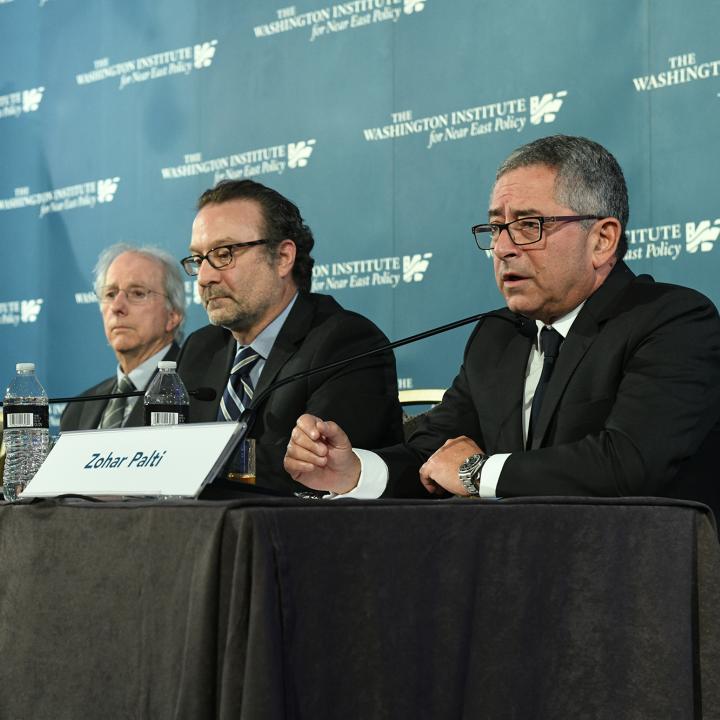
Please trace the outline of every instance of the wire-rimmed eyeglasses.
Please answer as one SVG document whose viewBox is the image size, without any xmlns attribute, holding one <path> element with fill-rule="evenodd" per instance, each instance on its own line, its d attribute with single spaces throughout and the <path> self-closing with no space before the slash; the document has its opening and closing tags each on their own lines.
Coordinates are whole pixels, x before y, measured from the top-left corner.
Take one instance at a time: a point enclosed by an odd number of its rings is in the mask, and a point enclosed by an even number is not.
<svg viewBox="0 0 720 720">
<path fill-rule="evenodd" d="M 207 260 L 211 267 L 218 270 L 222 269 L 231 265 L 234 258 L 234 251 L 239 248 L 249 247 L 268 243 L 269 239 L 260 239 L 252 241 L 235 243 L 214 248 L 204 255 L 196 254 L 183 258 L 180 262 L 188 275 L 197 277 L 203 260 Z"/>
<path fill-rule="evenodd" d="M 544 224 L 555 222 L 571 222 L 601 219 L 602 216 L 592 215 L 569 215 L 567 216 L 535 216 L 522 218 L 506 223 L 486 223 L 473 226 L 471 230 L 478 248 L 482 250 L 493 250 L 502 231 L 507 230 L 509 238 L 515 245 L 522 246 L 538 243 L 542 238 Z"/>
<path fill-rule="evenodd" d="M 159 295 L 163 297 L 169 297 L 165 294 L 145 287 L 140 285 L 133 285 L 123 289 L 113 285 L 108 285 L 101 288 L 96 294 L 101 305 L 108 305 L 113 303 L 120 293 L 124 293 L 126 297 L 127 302 L 134 305 L 141 305 L 146 303 L 150 300 L 152 295 Z"/>
</svg>

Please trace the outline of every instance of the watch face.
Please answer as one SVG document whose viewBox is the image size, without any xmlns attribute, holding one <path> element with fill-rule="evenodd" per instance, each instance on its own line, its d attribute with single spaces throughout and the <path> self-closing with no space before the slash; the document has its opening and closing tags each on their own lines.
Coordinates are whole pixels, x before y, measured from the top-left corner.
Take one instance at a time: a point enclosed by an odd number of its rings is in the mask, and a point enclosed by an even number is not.
<svg viewBox="0 0 720 720">
<path fill-rule="evenodd" d="M 471 473 L 477 465 L 482 457 L 482 455 L 476 454 L 467 458 L 461 465 L 458 472 L 465 474 Z"/>
</svg>

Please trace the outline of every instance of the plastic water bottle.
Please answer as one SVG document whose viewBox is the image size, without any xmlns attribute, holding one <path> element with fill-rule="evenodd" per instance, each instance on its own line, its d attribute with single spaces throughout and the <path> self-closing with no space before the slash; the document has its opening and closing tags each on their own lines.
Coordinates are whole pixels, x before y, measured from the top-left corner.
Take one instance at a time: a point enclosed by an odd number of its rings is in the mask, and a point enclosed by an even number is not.
<svg viewBox="0 0 720 720">
<path fill-rule="evenodd" d="M 145 425 L 149 426 L 182 424 L 189 422 L 189 396 L 183 383 L 176 371 L 176 361 L 159 361 L 158 366 L 158 372 L 153 379 L 144 396 L 145 414 Z"/>
<path fill-rule="evenodd" d="M 6 447 L 6 457 L 3 478 L 3 490 L 6 501 L 15 502 L 46 458 L 49 449 L 49 418 L 47 394 L 35 375 L 35 363 L 17 363 L 16 368 L 16 376 L 6 390 L 3 407 L 4 425 L 4 439 Z"/>
</svg>

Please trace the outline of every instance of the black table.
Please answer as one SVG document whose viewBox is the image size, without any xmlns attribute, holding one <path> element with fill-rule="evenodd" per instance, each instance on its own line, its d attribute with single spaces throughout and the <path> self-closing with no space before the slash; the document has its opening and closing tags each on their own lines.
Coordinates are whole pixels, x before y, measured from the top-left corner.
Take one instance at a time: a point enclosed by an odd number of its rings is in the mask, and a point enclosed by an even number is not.
<svg viewBox="0 0 720 720">
<path fill-rule="evenodd" d="M 50 501 L 24 506 L 0 505 L 0 718 L 32 720 L 151 718 L 325 719 L 566 718 L 720 718 L 720 551 L 711 515 L 701 505 L 649 499 L 626 500 L 534 499 L 511 501 L 343 502 L 254 499 L 231 503 L 74 503 Z"/>
</svg>

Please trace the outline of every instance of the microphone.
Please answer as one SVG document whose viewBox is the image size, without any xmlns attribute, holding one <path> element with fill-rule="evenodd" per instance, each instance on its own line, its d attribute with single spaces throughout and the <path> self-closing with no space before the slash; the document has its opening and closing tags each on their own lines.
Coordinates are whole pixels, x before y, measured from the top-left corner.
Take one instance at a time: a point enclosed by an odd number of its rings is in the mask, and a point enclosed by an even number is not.
<svg viewBox="0 0 720 720">
<path fill-rule="evenodd" d="M 340 367 L 372 355 L 378 354 L 475 322 L 482 320 L 494 318 L 506 321 L 515 326 L 520 334 L 528 338 L 535 338 L 537 334 L 537 327 L 534 320 L 518 314 L 509 314 L 505 311 L 493 311 L 478 314 L 421 332 L 393 342 L 389 342 L 358 354 L 317 367 L 298 372 L 269 385 L 265 390 L 254 397 L 251 405 L 243 414 L 243 419 L 253 413 L 267 397 L 277 389 L 289 383 Z"/>
<path fill-rule="evenodd" d="M 200 387 L 195 389 L 187 392 L 189 395 L 194 397 L 198 400 L 203 401 L 213 401 L 217 397 L 217 393 L 214 388 L 206 387 Z"/>
<path fill-rule="evenodd" d="M 144 396 L 146 390 L 138 390 L 122 393 L 114 393 L 91 395 L 55 398 L 50 398 L 47 402 L 52 403 L 84 402 L 88 401 L 117 399 Z M 200 387 L 193 390 L 188 391 L 189 395 L 201 401 L 211 401 L 216 398 L 217 393 L 213 388 L 207 387 Z"/>
</svg>

